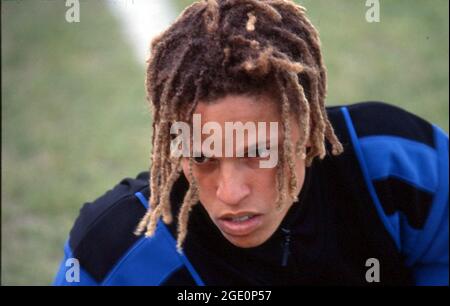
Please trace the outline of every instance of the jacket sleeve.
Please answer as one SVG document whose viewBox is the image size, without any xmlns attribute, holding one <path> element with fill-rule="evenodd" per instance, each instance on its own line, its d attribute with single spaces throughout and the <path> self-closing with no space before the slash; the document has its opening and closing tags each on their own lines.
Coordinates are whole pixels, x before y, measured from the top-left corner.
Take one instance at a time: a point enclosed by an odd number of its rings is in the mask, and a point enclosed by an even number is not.
<svg viewBox="0 0 450 306">
<path fill-rule="evenodd" d="M 448 192 L 449 187 L 448 136 L 438 127 L 402 109 L 383 103 L 372 102 L 361 106 L 349 107 L 347 114 L 354 126 L 353 140 L 370 191 L 379 216 L 385 227 L 395 242 L 399 251 L 405 257 L 405 263 L 411 270 L 417 285 L 449 285 L 449 229 Z"/>
<path fill-rule="evenodd" d="M 433 191 L 431 204 L 428 215 L 421 230 L 413 230 L 407 223 L 403 222 L 402 226 L 403 230 L 404 252 L 407 259 L 406 263 L 412 267 L 417 285 L 449 285 L 449 211 L 448 190 L 449 186 L 448 145 L 448 136 L 444 134 L 441 130 L 435 127 L 435 145 L 436 143 L 434 166 L 436 185 Z"/>
<path fill-rule="evenodd" d="M 82 286 L 103 285 L 103 280 L 121 257 L 134 243 L 139 238 L 133 234 L 133 229 L 145 211 L 133 194 L 148 185 L 148 172 L 143 172 L 134 179 L 128 178 L 124 179 L 110 190 L 95 200 L 84 204 L 64 246 L 64 256 L 54 280 L 53 285 L 70 286 Z"/>
<path fill-rule="evenodd" d="M 64 257 L 61 263 L 58 271 L 55 277 L 53 284 L 55 286 L 95 286 L 99 284 L 80 266 L 79 261 L 73 255 L 68 242 L 65 243 L 64 250 Z"/>
</svg>

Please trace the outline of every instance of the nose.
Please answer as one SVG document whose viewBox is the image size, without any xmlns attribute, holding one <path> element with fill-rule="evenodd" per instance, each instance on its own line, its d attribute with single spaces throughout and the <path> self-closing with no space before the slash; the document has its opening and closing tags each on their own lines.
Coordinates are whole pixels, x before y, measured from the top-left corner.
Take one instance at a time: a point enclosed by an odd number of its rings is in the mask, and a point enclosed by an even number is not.
<svg viewBox="0 0 450 306">
<path fill-rule="evenodd" d="M 239 204 L 242 200 L 250 194 L 250 187 L 246 183 L 245 175 L 242 169 L 239 169 L 239 165 L 237 165 L 231 161 L 226 161 L 221 164 L 220 169 L 220 173 L 217 191 L 216 190 L 216 195 L 219 200 L 225 204 L 230 205 L 235 205 Z"/>
</svg>

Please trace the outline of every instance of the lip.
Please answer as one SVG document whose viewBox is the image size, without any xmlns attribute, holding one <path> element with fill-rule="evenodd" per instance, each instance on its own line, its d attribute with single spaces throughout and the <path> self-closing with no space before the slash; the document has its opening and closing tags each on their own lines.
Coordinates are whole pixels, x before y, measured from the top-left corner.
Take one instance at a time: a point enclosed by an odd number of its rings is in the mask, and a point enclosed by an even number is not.
<svg viewBox="0 0 450 306">
<path fill-rule="evenodd" d="M 240 213 L 238 214 L 226 214 L 217 220 L 219 226 L 221 230 L 227 234 L 234 236 L 244 236 L 249 234 L 259 227 L 262 222 L 262 214 L 244 213 Z M 247 220 L 240 222 L 231 221 L 229 218 L 234 217 L 238 217 L 243 216 L 249 214 L 253 214 L 254 216 Z"/>
</svg>

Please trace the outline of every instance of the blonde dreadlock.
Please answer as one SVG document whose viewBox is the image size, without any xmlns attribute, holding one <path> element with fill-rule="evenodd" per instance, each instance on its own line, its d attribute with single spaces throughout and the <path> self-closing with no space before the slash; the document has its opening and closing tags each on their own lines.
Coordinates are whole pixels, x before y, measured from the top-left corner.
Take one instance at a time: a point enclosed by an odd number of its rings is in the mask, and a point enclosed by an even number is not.
<svg viewBox="0 0 450 306">
<path fill-rule="evenodd" d="M 135 234 L 153 235 L 160 216 L 166 224 L 172 222 L 170 192 L 181 171 L 181 159 L 170 157 L 170 125 L 177 120 L 192 123 L 192 115 L 199 101 L 208 102 L 229 94 L 259 94 L 271 84 L 276 84 L 284 138 L 276 176 L 278 195 L 277 206 L 281 207 L 287 199 L 296 200 L 297 177 L 295 171 L 295 158 L 300 155 L 309 167 L 316 156 L 323 159 L 326 154 L 325 140 L 329 140 L 334 156 L 344 151 L 328 119 L 325 108 L 326 88 L 326 69 L 323 62 L 318 33 L 305 14 L 306 10 L 288 0 L 206 0 L 196 2 L 184 10 L 180 16 L 168 29 L 153 40 L 151 46 L 152 52 L 148 62 L 146 85 L 148 99 L 153 107 L 152 165 L 150 171 L 150 189 L 149 209 L 137 227 Z M 179 210 L 177 248 L 181 252 L 183 242 L 187 234 L 189 212 L 199 200 L 198 186 L 192 171 L 192 159 L 189 159 L 189 177 L 190 185 Z M 289 117 L 291 113 L 296 114 L 301 132 L 295 148 L 290 141 L 291 129 Z M 289 173 L 287 185 L 284 173 L 287 168 Z M 305 150 L 309 139 L 311 146 L 309 151 Z"/>
</svg>

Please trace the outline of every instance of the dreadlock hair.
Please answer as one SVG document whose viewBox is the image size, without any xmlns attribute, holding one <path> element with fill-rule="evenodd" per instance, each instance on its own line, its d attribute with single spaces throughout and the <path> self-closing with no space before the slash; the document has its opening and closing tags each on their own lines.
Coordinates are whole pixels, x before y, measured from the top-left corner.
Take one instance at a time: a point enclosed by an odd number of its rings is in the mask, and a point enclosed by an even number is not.
<svg viewBox="0 0 450 306">
<path fill-rule="evenodd" d="M 333 156 L 342 153 L 343 149 L 327 117 L 325 102 L 327 86 L 326 72 L 321 53 L 321 46 L 318 33 L 307 17 L 305 9 L 289 0 L 202 0 L 186 8 L 178 18 L 168 29 L 152 40 L 150 57 L 148 61 L 146 84 L 147 96 L 153 111 L 153 125 L 149 209 L 138 225 L 135 233 L 152 236 L 161 217 L 166 224 L 172 223 L 170 192 L 181 171 L 181 157 L 175 158 L 170 155 L 170 126 L 176 121 L 183 121 L 192 124 L 192 115 L 199 101 L 209 102 L 229 94 L 244 94 L 248 95 L 264 93 L 264 89 L 275 85 L 278 104 L 282 120 L 283 143 L 277 169 L 276 182 L 278 193 L 277 206 L 281 207 L 287 199 L 296 200 L 296 186 L 295 159 L 298 155 L 305 160 L 306 166 L 310 166 L 315 157 L 324 158 L 326 154 L 325 140 L 330 142 Z M 180 252 L 187 233 L 189 212 L 199 200 L 199 192 L 196 180 L 192 173 L 192 159 L 189 159 L 189 178 L 190 185 L 179 210 L 177 247 Z M 301 133 L 294 147 L 290 140 L 291 130 L 289 117 L 293 114 L 297 117 Z M 308 139 L 311 146 L 306 150 Z M 284 175 L 286 168 L 289 173 Z"/>
</svg>

